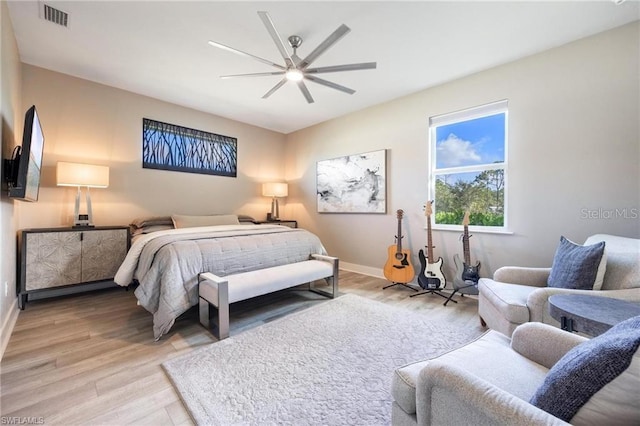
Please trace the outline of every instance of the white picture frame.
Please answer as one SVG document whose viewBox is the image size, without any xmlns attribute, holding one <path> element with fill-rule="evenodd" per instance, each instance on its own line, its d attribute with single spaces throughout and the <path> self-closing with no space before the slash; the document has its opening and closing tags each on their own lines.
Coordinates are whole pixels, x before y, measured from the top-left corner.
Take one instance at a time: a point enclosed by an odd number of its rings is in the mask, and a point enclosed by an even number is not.
<svg viewBox="0 0 640 426">
<path fill-rule="evenodd" d="M 363 213 L 386 214 L 386 149 L 375 151 L 344 156 L 336 158 L 318 161 L 316 170 L 317 200 L 317 213 Z"/>
</svg>

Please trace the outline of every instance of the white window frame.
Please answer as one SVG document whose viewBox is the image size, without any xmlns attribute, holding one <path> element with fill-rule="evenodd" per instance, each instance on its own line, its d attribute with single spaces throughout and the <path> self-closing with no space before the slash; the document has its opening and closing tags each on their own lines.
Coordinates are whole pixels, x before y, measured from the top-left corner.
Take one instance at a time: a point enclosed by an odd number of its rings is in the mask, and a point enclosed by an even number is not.
<svg viewBox="0 0 640 426">
<path fill-rule="evenodd" d="M 478 172 L 501 169 L 504 171 L 504 215 L 503 226 L 483 226 L 479 225 L 469 226 L 469 229 L 479 232 L 504 233 L 511 233 L 508 228 L 508 99 L 499 101 L 450 113 L 440 115 L 429 118 L 429 150 L 430 154 L 429 171 L 429 200 L 435 200 L 436 192 L 436 179 L 438 175 L 461 173 Z M 505 116 L 504 163 L 492 163 L 467 166 L 440 168 L 436 168 L 437 154 L 436 128 L 441 126 L 502 113 L 506 114 Z M 457 225 L 447 224 L 435 224 L 435 217 L 436 211 L 434 202 L 432 215 L 433 219 L 432 225 L 433 229 L 458 231 L 462 230 L 462 224 Z"/>
</svg>

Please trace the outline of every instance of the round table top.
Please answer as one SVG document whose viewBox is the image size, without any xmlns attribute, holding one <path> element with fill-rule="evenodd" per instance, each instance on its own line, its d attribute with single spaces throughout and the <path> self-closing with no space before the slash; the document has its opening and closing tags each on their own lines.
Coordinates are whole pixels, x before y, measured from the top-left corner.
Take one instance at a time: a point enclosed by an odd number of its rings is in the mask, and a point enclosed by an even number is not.
<svg viewBox="0 0 640 426">
<path fill-rule="evenodd" d="M 640 315 L 640 303 L 636 303 L 614 298 L 600 296 L 565 294 L 552 295 L 549 299 L 549 308 L 551 316 L 559 321 L 562 316 L 573 319 L 575 330 L 587 334 L 594 336 L 601 334 L 616 324 L 632 317 Z"/>
</svg>

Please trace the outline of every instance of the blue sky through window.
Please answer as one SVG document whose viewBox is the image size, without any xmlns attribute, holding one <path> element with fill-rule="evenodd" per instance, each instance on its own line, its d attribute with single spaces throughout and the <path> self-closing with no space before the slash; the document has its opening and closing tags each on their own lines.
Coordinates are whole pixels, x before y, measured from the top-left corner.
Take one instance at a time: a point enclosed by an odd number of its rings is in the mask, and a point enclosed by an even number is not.
<svg viewBox="0 0 640 426">
<path fill-rule="evenodd" d="M 436 127 L 436 169 L 442 168 L 466 166 L 499 162 L 504 162 L 505 128 L 505 113 L 497 114 Z"/>
</svg>

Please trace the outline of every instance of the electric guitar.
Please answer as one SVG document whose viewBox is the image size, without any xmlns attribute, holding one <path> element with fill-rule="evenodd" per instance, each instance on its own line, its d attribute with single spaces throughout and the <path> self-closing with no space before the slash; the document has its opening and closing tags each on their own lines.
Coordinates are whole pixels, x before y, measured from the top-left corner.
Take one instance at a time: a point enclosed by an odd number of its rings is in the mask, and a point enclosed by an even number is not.
<svg viewBox="0 0 640 426">
<path fill-rule="evenodd" d="M 468 232 L 469 216 L 468 210 L 465 214 L 463 221 L 463 227 L 464 229 L 462 237 L 463 246 L 464 262 L 461 261 L 458 254 L 454 254 L 454 262 L 456 269 L 454 281 L 457 288 L 469 286 L 468 280 L 475 284 L 479 281 L 479 272 L 481 264 L 479 261 L 474 265 L 471 264 L 469 242 L 470 236 Z"/>
<path fill-rule="evenodd" d="M 421 287 L 426 290 L 435 290 L 444 289 L 446 285 L 446 281 L 442 270 L 443 260 L 440 256 L 437 261 L 433 261 L 434 257 L 433 252 L 431 223 L 432 207 L 433 201 L 427 201 L 425 208 L 425 215 L 427 218 L 427 253 L 425 258 L 425 252 L 421 249 L 419 252 L 419 257 L 421 265 L 421 269 L 418 278 L 418 282 Z"/>
<path fill-rule="evenodd" d="M 401 223 L 404 211 L 400 208 L 397 212 L 398 228 L 396 237 L 396 244 L 389 246 L 388 251 L 388 258 L 384 267 L 384 274 L 387 279 L 395 283 L 408 283 L 415 277 L 415 271 L 411 262 L 411 258 L 410 251 L 402 248 L 402 234 Z"/>
</svg>

